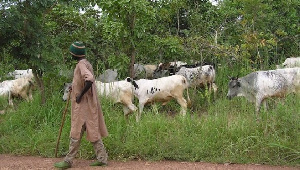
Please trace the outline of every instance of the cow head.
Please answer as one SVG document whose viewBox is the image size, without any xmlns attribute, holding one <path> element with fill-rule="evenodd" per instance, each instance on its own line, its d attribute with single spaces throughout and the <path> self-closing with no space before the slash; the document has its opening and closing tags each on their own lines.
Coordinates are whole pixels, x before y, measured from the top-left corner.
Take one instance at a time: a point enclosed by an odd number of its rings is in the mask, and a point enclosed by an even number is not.
<svg viewBox="0 0 300 170">
<path fill-rule="evenodd" d="M 239 77 L 232 77 L 232 79 L 231 77 L 228 85 L 228 89 L 227 98 L 230 99 L 231 99 L 239 94 L 241 89 L 241 84 L 240 79 L 237 78 Z"/>
<path fill-rule="evenodd" d="M 71 89 L 72 83 L 64 83 L 64 88 L 63 101 L 69 100 L 68 99 L 68 95 Z"/>
<path fill-rule="evenodd" d="M 136 81 L 129 77 L 128 78 L 127 76 L 126 81 L 131 83 L 137 90 L 139 87 L 136 83 Z"/>
</svg>

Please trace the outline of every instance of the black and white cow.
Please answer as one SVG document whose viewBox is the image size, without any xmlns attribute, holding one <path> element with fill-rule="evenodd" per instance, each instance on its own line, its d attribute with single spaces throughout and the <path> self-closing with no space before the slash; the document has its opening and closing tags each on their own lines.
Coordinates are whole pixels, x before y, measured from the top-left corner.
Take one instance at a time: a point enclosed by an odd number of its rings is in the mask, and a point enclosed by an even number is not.
<svg viewBox="0 0 300 170">
<path fill-rule="evenodd" d="M 186 62 L 178 61 L 173 61 L 175 62 L 171 62 L 159 63 L 158 66 L 154 72 L 153 75 L 154 78 L 159 78 L 168 76 L 175 75 L 175 74 L 183 65 L 187 65 L 187 63 Z"/>
<path fill-rule="evenodd" d="M 209 90 L 213 89 L 213 90 L 216 95 L 217 89 L 217 87 L 215 83 L 215 79 L 216 75 L 214 67 L 211 65 L 205 65 L 203 66 L 199 66 L 194 68 L 190 68 L 182 67 L 180 69 L 176 74 L 177 75 L 181 75 L 185 77 L 188 81 L 189 83 L 189 87 L 208 87 Z"/>
<path fill-rule="evenodd" d="M 139 102 L 139 113 L 135 120 L 139 121 L 140 120 L 142 111 L 143 111 L 144 105 L 155 102 L 163 102 L 163 106 L 164 105 L 172 99 L 176 99 L 177 101 L 181 106 L 181 113 L 184 117 L 186 114 L 187 109 L 187 105 L 190 102 L 190 101 L 188 93 L 188 89 L 187 91 L 188 103 L 185 99 L 183 94 L 184 90 L 188 88 L 188 83 L 185 77 L 180 75 L 174 75 L 172 76 L 164 77 L 156 79 L 151 80 L 143 79 L 137 80 L 135 81 L 138 87 L 134 89 L 134 95 L 138 98 Z"/>
</svg>

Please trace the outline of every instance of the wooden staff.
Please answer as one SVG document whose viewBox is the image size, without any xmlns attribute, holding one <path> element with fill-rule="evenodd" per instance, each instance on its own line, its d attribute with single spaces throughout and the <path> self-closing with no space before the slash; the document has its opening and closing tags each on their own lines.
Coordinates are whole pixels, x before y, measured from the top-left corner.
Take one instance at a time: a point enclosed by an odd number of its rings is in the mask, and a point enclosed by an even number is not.
<svg viewBox="0 0 300 170">
<path fill-rule="evenodd" d="M 55 152 L 55 157 L 57 157 L 57 153 L 60 139 L 62 130 L 65 120 L 65 118 L 68 107 L 70 99 L 71 89 L 68 93 L 68 97 L 67 101 L 63 114 L 62 122 L 60 127 L 59 134 L 57 141 Z"/>
</svg>

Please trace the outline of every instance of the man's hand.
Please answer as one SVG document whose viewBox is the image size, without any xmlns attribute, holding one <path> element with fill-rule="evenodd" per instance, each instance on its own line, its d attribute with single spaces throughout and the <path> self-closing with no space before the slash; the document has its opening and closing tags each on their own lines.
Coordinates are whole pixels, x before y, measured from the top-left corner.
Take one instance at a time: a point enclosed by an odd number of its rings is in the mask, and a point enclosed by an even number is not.
<svg viewBox="0 0 300 170">
<path fill-rule="evenodd" d="M 80 103 L 81 101 L 82 96 L 80 95 L 78 96 L 76 96 L 76 103 Z"/>
<path fill-rule="evenodd" d="M 68 90 L 70 91 L 68 92 L 72 92 L 72 86 L 73 85 L 69 86 Z"/>
<path fill-rule="evenodd" d="M 92 84 L 92 82 L 90 81 L 85 81 L 85 86 L 81 93 L 77 96 L 76 97 L 76 103 L 80 103 L 83 95 L 91 88 Z"/>
</svg>

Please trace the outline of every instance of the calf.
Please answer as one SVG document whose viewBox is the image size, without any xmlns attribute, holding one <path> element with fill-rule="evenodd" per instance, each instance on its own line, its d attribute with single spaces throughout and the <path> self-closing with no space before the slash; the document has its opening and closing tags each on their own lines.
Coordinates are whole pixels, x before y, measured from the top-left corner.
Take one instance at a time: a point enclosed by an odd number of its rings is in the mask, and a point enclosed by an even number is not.
<svg viewBox="0 0 300 170">
<path fill-rule="evenodd" d="M 285 58 L 287 59 L 280 65 L 276 65 L 277 69 L 283 68 L 287 68 L 300 67 L 300 57 L 293 57 L 289 58 Z"/>
<path fill-rule="evenodd" d="M 184 97 L 183 92 L 184 90 L 188 88 L 188 83 L 185 77 L 180 75 L 172 75 L 174 76 L 170 76 L 157 79 L 150 80 L 144 79 L 137 80 L 136 83 L 138 87 L 135 87 L 134 91 L 134 95 L 138 98 L 139 102 L 139 112 L 136 118 L 136 121 L 139 121 L 145 104 L 156 102 L 163 102 L 163 106 L 164 105 L 169 101 L 172 99 L 176 99 L 177 101 L 181 106 L 181 113 L 182 115 L 186 115 L 187 106 L 187 102 Z M 190 102 L 189 96 L 187 91 L 188 102 Z"/>
<path fill-rule="evenodd" d="M 130 78 L 126 78 L 126 80 L 119 81 L 107 83 L 103 83 L 99 81 L 95 81 L 95 83 L 97 90 L 99 96 L 103 96 L 111 99 L 115 103 L 121 103 L 123 104 L 123 108 L 124 114 L 127 118 L 128 114 L 137 110 L 136 106 L 132 103 L 134 95 L 133 94 L 133 90 L 132 83 L 135 87 L 135 82 L 131 79 Z M 67 100 L 68 94 L 71 84 L 72 83 L 66 83 L 64 88 L 65 90 L 64 91 L 63 100 Z"/>
<path fill-rule="evenodd" d="M 185 77 L 189 83 L 189 86 L 192 87 L 204 87 L 208 86 L 209 90 L 213 89 L 213 90 L 216 95 L 217 89 L 217 87 L 215 83 L 215 76 L 216 76 L 214 67 L 211 65 L 203 65 L 205 66 L 200 66 L 193 68 L 189 68 L 183 67 L 175 74 L 177 75 L 181 75 Z"/>
<path fill-rule="evenodd" d="M 26 100 L 27 101 L 29 101 L 33 99 L 32 97 L 32 93 L 33 83 L 31 78 L 27 77 L 24 77 L 13 80 L 7 80 L 1 83 L 0 86 L 0 96 L 8 97 L 9 105 L 13 105 L 12 98 L 15 97 L 20 97 Z"/>
<path fill-rule="evenodd" d="M 243 77 L 239 78 L 231 78 L 229 84 L 229 89 L 227 94 L 228 100 L 236 96 L 243 96 L 249 101 L 255 103 L 255 109 L 257 116 L 261 107 L 261 103 L 263 103 L 265 108 L 267 107 L 266 99 L 273 97 L 285 97 L 289 93 L 296 92 L 294 82 L 299 82 L 299 73 L 292 75 L 288 73 L 283 70 L 277 71 L 279 70 L 271 70 L 267 71 L 259 71 L 251 73 Z M 288 77 L 293 80 L 287 80 Z"/>
</svg>

